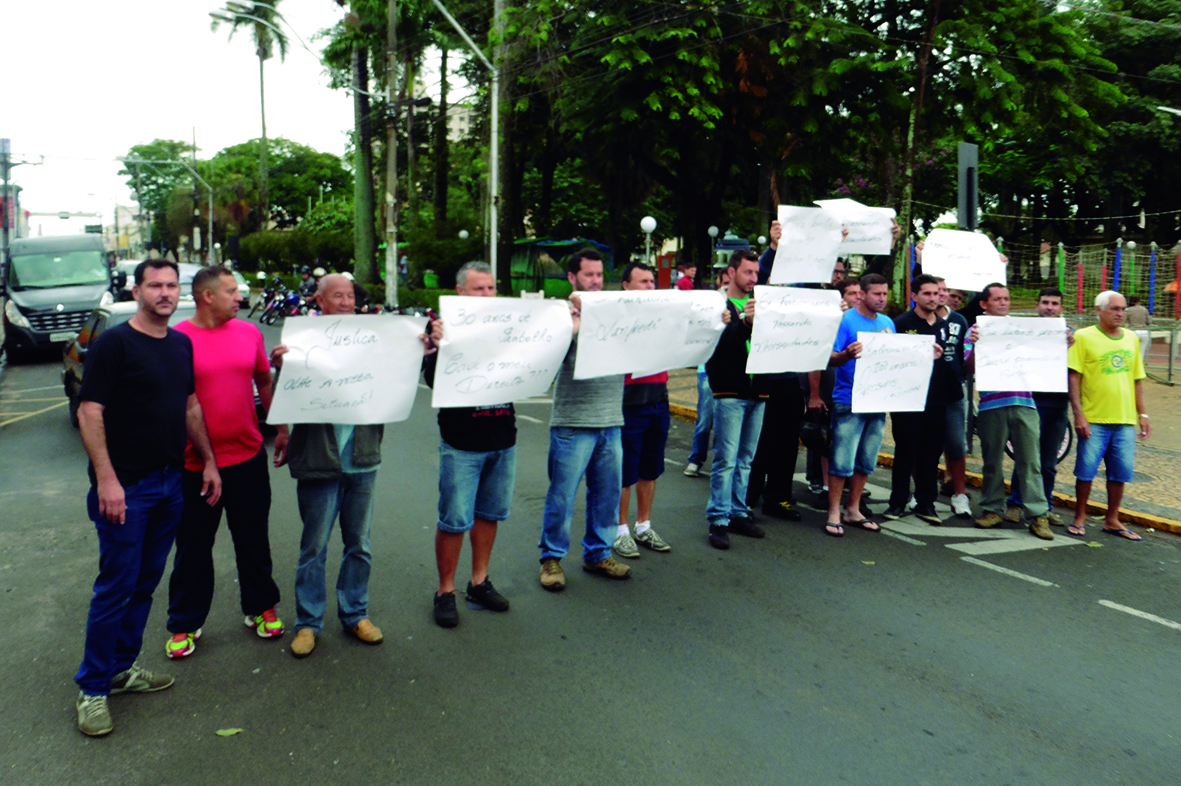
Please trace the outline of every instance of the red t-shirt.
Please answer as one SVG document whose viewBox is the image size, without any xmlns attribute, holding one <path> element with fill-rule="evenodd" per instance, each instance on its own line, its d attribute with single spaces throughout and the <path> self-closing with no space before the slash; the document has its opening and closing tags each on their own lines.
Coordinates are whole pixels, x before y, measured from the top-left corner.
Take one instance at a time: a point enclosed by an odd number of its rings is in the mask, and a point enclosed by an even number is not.
<svg viewBox="0 0 1181 786">
<path fill-rule="evenodd" d="M 238 464 L 254 457 L 259 451 L 263 442 L 255 409 L 253 379 L 256 373 L 269 372 L 270 366 L 261 332 L 253 324 L 235 318 L 218 328 L 210 329 L 200 328 L 187 319 L 174 327 L 192 340 L 197 397 L 203 409 L 206 426 L 219 468 Z M 202 471 L 204 463 L 190 442 L 185 449 L 185 468 L 192 471 Z"/>
<path fill-rule="evenodd" d="M 676 288 L 679 290 L 694 290 L 694 283 L 693 279 L 683 274 L 676 282 Z"/>
</svg>

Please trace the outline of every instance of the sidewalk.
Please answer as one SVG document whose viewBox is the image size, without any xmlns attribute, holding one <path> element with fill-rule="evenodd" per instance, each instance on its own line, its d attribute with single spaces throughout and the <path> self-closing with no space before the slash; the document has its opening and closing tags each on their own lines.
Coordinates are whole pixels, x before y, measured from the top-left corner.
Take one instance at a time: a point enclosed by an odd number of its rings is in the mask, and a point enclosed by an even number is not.
<svg viewBox="0 0 1181 786">
<path fill-rule="evenodd" d="M 1135 481 L 1127 485 L 1121 507 L 1121 518 L 1145 526 L 1181 533 L 1181 387 L 1171 387 L 1149 380 L 1144 381 L 1145 404 L 1151 416 L 1153 432 L 1148 440 L 1137 444 Z M 697 400 L 696 373 L 693 368 L 669 371 L 669 389 L 670 405 L 675 415 L 695 420 Z M 1074 508 L 1074 448 L 1059 465 L 1055 494 L 1058 506 Z M 1107 509 L 1101 470 L 1092 491 L 1089 509 L 1096 514 Z M 968 457 L 969 484 L 979 486 L 980 467 L 979 440 L 973 442 L 973 454 Z M 892 462 L 893 444 L 891 430 L 888 424 L 878 463 L 887 467 Z M 1010 476 L 1013 462 L 1005 458 L 1006 478 Z"/>
</svg>

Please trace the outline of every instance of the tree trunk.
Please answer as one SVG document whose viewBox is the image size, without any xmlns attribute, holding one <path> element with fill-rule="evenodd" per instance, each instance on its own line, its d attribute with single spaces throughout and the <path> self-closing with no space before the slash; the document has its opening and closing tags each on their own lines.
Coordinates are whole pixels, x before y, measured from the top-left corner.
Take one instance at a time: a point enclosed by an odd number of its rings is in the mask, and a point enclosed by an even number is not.
<svg viewBox="0 0 1181 786">
<path fill-rule="evenodd" d="M 259 201 L 261 209 L 261 229 L 265 231 L 268 227 L 270 217 L 268 187 L 268 144 L 265 120 L 264 54 L 260 47 L 259 53 L 260 79 L 260 89 L 261 135 L 259 185 Z"/>
<path fill-rule="evenodd" d="M 376 244 L 374 186 L 373 182 L 370 108 L 367 94 L 368 88 L 368 74 L 367 51 L 363 46 L 354 46 L 353 51 L 355 143 L 354 157 L 355 177 L 354 182 L 355 226 L 354 230 L 355 280 L 363 285 L 377 283 L 374 259 Z"/>
<path fill-rule="evenodd" d="M 434 209 L 435 215 L 435 233 L 437 241 L 443 239 L 447 234 L 448 192 L 449 167 L 448 130 L 448 106 L 447 101 L 448 85 L 447 74 L 448 50 L 446 45 L 440 45 L 441 55 L 440 66 L 441 84 L 436 129 Z"/>
<path fill-rule="evenodd" d="M 407 203 L 408 213 L 412 222 L 416 221 L 417 216 L 416 211 L 417 204 L 416 163 L 414 141 L 414 92 L 415 76 L 413 68 L 413 55 L 408 52 L 406 66 L 406 85 L 409 99 L 406 104 L 407 112 Z"/>
</svg>

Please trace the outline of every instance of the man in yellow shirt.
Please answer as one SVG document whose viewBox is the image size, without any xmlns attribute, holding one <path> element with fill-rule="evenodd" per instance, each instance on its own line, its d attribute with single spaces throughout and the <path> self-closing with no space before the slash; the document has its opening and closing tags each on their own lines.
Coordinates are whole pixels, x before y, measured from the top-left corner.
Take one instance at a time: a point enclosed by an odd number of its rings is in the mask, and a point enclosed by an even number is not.
<svg viewBox="0 0 1181 786">
<path fill-rule="evenodd" d="M 1099 324 L 1079 330 L 1069 351 L 1069 393 L 1079 440 L 1076 458 L 1076 513 L 1068 534 L 1080 537 L 1085 536 L 1086 506 L 1100 460 L 1105 464 L 1108 509 L 1103 526 L 1104 532 L 1138 542 L 1141 537 L 1125 527 L 1119 520 L 1118 513 L 1125 483 L 1132 480 L 1136 436 L 1147 438 L 1152 431 L 1143 401 L 1142 380 L 1146 376 L 1137 335 L 1123 327 L 1127 305 L 1123 296 L 1113 291 L 1104 291 L 1094 299 Z"/>
</svg>

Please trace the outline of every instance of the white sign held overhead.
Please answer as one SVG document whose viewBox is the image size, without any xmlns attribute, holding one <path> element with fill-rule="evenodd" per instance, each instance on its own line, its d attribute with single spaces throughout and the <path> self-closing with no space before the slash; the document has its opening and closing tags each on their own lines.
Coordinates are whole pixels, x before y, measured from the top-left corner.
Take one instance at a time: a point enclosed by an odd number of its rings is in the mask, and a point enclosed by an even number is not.
<svg viewBox="0 0 1181 786">
<path fill-rule="evenodd" d="M 835 337 L 841 321 L 840 293 L 835 291 L 769 286 L 755 286 L 755 314 L 746 369 L 747 373 L 805 372 L 824 369 L 829 362 Z"/>
<path fill-rule="evenodd" d="M 694 316 L 693 293 L 667 290 L 639 290 L 635 291 L 587 292 L 579 293 L 581 300 L 581 322 L 577 337 L 578 349 L 574 372 L 575 380 L 629 373 L 636 375 L 652 373 L 674 367 L 683 353 Z"/>
<path fill-rule="evenodd" d="M 851 199 L 835 199 L 831 200 L 816 200 L 815 204 L 837 216 L 849 233 L 840 249 L 840 255 L 855 254 L 883 255 L 891 253 L 894 241 L 893 234 L 895 211 L 891 208 L 867 206 Z"/>
<path fill-rule="evenodd" d="M 372 424 L 398 422 L 408 418 L 416 396 L 424 346 L 418 336 L 424 331 L 427 319 L 421 317 L 354 315 L 314 317 L 293 317 L 286 320 L 280 340 L 289 348 L 276 384 L 269 420 L 274 423 L 305 423 Z"/>
<path fill-rule="evenodd" d="M 983 391 L 1014 391 L 1067 392 L 1068 331 L 1064 318 L 1033 318 L 999 317 L 983 315 L 977 318 L 978 339 L 974 347 L 976 388 Z"/>
<path fill-rule="evenodd" d="M 562 300 L 513 299 L 505 298 L 445 296 L 440 298 L 440 315 L 444 331 L 439 350 L 433 386 L 432 407 L 480 407 L 520 400 L 545 393 L 553 381 L 567 352 L 572 336 L 572 320 L 567 302 Z"/>
<path fill-rule="evenodd" d="M 857 413 L 924 411 L 934 360 L 934 338 L 930 336 L 907 334 L 859 332 L 857 339 L 864 347 L 858 357 L 852 392 L 852 411 Z"/>
<path fill-rule="evenodd" d="M 770 284 L 815 283 L 830 283 L 843 236 L 840 219 L 834 214 L 818 207 L 803 207 L 780 205 L 778 209 L 778 218 L 782 232 L 776 251 L 774 263 L 769 279 Z"/>
<path fill-rule="evenodd" d="M 984 235 L 960 230 L 934 229 L 925 239 L 922 254 L 922 269 L 924 273 L 944 278 L 949 288 L 975 292 L 981 290 L 990 283 L 1007 283 L 1005 264 L 1000 261 L 999 254 L 992 242 Z"/>
</svg>

